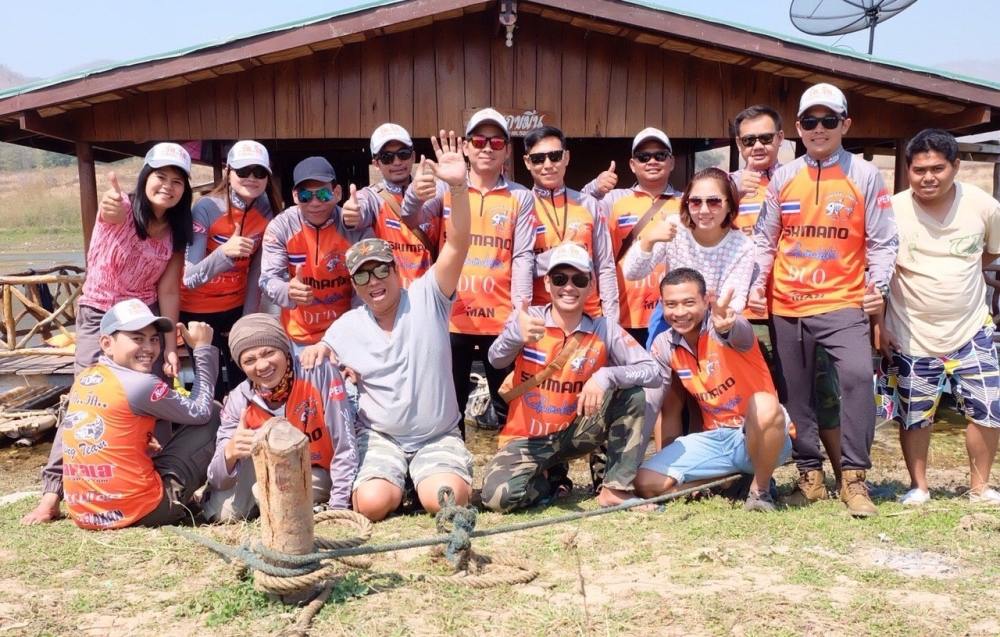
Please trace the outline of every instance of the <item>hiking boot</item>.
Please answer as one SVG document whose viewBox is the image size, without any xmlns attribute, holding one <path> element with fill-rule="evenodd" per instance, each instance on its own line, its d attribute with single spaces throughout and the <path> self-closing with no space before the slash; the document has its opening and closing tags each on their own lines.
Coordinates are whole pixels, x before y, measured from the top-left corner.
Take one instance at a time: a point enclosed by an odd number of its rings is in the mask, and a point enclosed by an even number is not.
<svg viewBox="0 0 1000 637">
<path fill-rule="evenodd" d="M 824 500 L 829 498 L 829 494 L 825 485 L 825 477 L 824 473 L 821 469 L 813 470 L 801 471 L 795 488 L 785 499 L 785 504 L 794 507 L 799 507 L 806 506 L 820 500 Z"/>
<path fill-rule="evenodd" d="M 774 501 L 769 492 L 757 492 L 751 489 L 744 503 L 744 509 L 747 511 L 770 512 L 774 512 L 776 508 Z"/>
<path fill-rule="evenodd" d="M 866 481 L 866 472 L 862 470 L 843 470 L 843 485 L 840 491 L 840 499 L 844 502 L 852 516 L 859 517 L 867 517 L 877 515 L 877 509 L 869 496 Z"/>
</svg>

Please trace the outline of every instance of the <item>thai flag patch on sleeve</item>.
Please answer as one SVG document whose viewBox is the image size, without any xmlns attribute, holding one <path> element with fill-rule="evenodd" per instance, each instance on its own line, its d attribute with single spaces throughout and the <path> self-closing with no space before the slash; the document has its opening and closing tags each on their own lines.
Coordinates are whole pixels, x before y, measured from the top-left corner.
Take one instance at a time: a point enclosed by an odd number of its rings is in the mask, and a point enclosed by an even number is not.
<svg viewBox="0 0 1000 637">
<path fill-rule="evenodd" d="M 400 221 L 395 219 L 387 218 L 385 221 L 385 226 L 388 228 L 399 230 L 401 229 L 401 225 Z"/>
<path fill-rule="evenodd" d="M 638 217 L 635 215 L 624 215 L 618 218 L 618 227 L 630 227 L 636 225 L 638 222 Z"/>
<path fill-rule="evenodd" d="M 546 231 L 546 227 L 543 225 L 538 225 L 535 229 L 535 234 L 538 235 L 544 235 Z"/>
<path fill-rule="evenodd" d="M 694 376 L 691 370 L 686 368 L 683 368 L 675 370 L 677 375 L 679 379 L 683 380 L 690 379 Z"/>
<path fill-rule="evenodd" d="M 308 255 L 304 254 L 288 253 L 288 258 L 289 264 L 297 266 L 303 265 L 306 261 Z"/>
<path fill-rule="evenodd" d="M 800 201 L 797 200 L 793 201 L 788 201 L 780 203 L 780 210 L 781 214 L 798 214 L 801 210 Z"/>
<path fill-rule="evenodd" d="M 533 348 L 523 347 L 522 352 L 524 358 L 538 364 L 545 364 L 546 360 L 546 354 L 542 351 Z"/>
</svg>

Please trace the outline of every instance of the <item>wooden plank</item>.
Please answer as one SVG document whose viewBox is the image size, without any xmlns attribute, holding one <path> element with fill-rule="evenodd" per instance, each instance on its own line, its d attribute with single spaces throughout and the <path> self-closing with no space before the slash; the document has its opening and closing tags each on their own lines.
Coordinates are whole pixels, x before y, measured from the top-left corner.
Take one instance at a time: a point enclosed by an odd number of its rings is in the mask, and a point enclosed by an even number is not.
<svg viewBox="0 0 1000 637">
<path fill-rule="evenodd" d="M 647 126 L 645 107 L 646 75 L 646 60 L 654 50 L 647 46 L 631 43 L 627 48 L 628 80 L 628 86 L 625 100 L 626 116 L 625 126 L 627 135 L 634 135 Z"/>
<path fill-rule="evenodd" d="M 185 88 L 181 87 L 170 90 L 165 93 L 165 104 L 167 120 L 168 138 L 172 140 L 181 140 L 190 139 L 190 133 L 189 116 Z"/>
<path fill-rule="evenodd" d="M 185 98 L 186 109 L 188 114 L 187 120 L 188 124 L 188 139 L 201 139 L 204 137 L 201 119 L 201 111 L 200 106 L 196 98 L 196 93 L 192 90 L 195 85 L 193 84 L 177 90 L 181 91 Z M 208 124 L 212 124 L 211 119 Z"/>
<path fill-rule="evenodd" d="M 255 130 L 254 139 L 275 139 L 274 85 L 274 76 L 273 67 L 263 66 L 249 73 L 254 97 L 252 110 Z"/>
<path fill-rule="evenodd" d="M 536 77 L 537 45 L 539 35 L 535 22 L 527 21 L 522 28 L 516 32 L 514 43 L 514 72 L 513 105 L 516 110 L 524 110 L 536 109 L 536 91 L 537 81 Z"/>
<path fill-rule="evenodd" d="M 304 45 L 299 47 L 293 48 L 259 56 L 259 59 L 265 64 L 271 64 L 293 60 L 311 55 L 314 51 L 308 46 Z"/>
<path fill-rule="evenodd" d="M 602 137 L 606 136 L 606 121 L 610 94 L 611 76 L 611 37 L 597 33 L 590 33 L 587 37 L 587 44 L 586 48 L 587 64 L 584 105 L 585 109 L 585 135 L 590 136 Z"/>
<path fill-rule="evenodd" d="M 199 82 L 189 87 L 188 91 L 192 104 L 192 108 L 198 111 L 200 119 L 200 128 L 195 137 L 199 139 L 219 139 L 216 103 L 216 94 L 213 82 Z"/>
<path fill-rule="evenodd" d="M 427 137 L 438 134 L 438 121 L 436 97 L 436 82 L 434 58 L 434 51 L 432 46 L 417 46 L 413 51 L 414 116 L 412 136 L 417 137 Z M 431 27 L 425 27 L 414 33 L 415 42 L 432 42 L 433 32 Z"/>
<path fill-rule="evenodd" d="M 113 103 L 102 103 L 94 106 L 92 110 L 95 124 L 95 138 L 103 140 L 113 140 L 120 139 L 121 135 L 117 115 L 117 110 Z"/>
<path fill-rule="evenodd" d="M 320 65 L 320 70 L 322 74 L 324 83 L 324 125 L 325 137 L 330 138 L 340 137 L 339 100 L 339 94 L 340 88 L 339 83 L 338 64 L 340 60 L 340 55 L 344 49 L 334 49 L 331 56 Z"/>
<path fill-rule="evenodd" d="M 300 137 L 311 138 L 324 138 L 324 116 L 325 110 L 324 81 L 320 58 L 325 58 L 327 54 L 320 54 L 297 62 L 301 120 Z"/>
<path fill-rule="evenodd" d="M 414 79 L 413 58 L 409 55 L 394 55 L 388 64 L 389 119 L 411 131 L 414 121 Z M 416 45 L 412 32 L 402 32 L 385 39 L 395 49 L 401 51 L 412 51 Z"/>
<path fill-rule="evenodd" d="M 106 93 L 87 97 L 83 100 L 88 103 L 94 105 L 102 103 L 116 101 L 121 99 L 121 95 L 114 93 Z"/>
<path fill-rule="evenodd" d="M 629 136 L 625 125 L 628 99 L 628 83 L 629 79 L 628 58 L 628 49 L 629 41 L 622 38 L 615 38 L 610 40 L 611 67 L 610 86 L 605 135 L 609 137 L 622 137 Z"/>
<path fill-rule="evenodd" d="M 514 104 L 514 54 L 512 48 L 505 47 L 504 38 L 498 34 L 490 38 L 491 48 L 491 62 L 490 66 L 491 74 L 491 105 L 500 108 L 512 109 L 516 108 Z M 515 38 L 515 46 L 521 45 Z"/>
<path fill-rule="evenodd" d="M 187 85 L 190 82 L 183 76 L 177 76 L 173 77 L 168 77 L 164 79 L 141 84 L 137 86 L 138 90 L 146 92 L 162 91 L 180 87 Z"/>
<path fill-rule="evenodd" d="M 577 91 L 566 90 L 570 78 L 579 78 L 578 82 L 583 83 L 587 69 L 587 58 L 585 40 L 585 33 L 575 28 L 566 26 L 563 33 L 562 48 L 562 62 L 561 69 L 563 78 L 558 85 L 563 92 L 563 97 L 561 107 L 560 126 L 567 136 L 586 136 L 586 120 L 585 103 L 590 97 Z"/>
<path fill-rule="evenodd" d="M 664 95 L 663 88 L 663 62 L 665 54 L 661 52 L 655 52 L 646 59 L 645 96 L 645 126 L 651 126 L 663 129 L 668 132 L 668 136 L 674 134 L 668 126 L 664 116 L 664 98 L 671 99 L 670 95 Z"/>
<path fill-rule="evenodd" d="M 539 29 L 539 36 L 536 53 L 536 74 L 535 104 L 539 111 L 552 113 L 555 117 L 554 126 L 563 126 L 561 115 L 564 80 L 562 68 L 562 43 L 564 39 L 565 27 L 557 23 L 544 26 L 544 31 Z"/>
<path fill-rule="evenodd" d="M 149 121 L 148 128 L 150 140 L 160 140 L 169 139 L 167 120 L 165 93 L 158 92 L 156 93 L 151 93 L 147 95 L 148 105 Z"/>
<path fill-rule="evenodd" d="M 274 118 L 275 126 L 274 137 L 281 139 L 294 139 L 302 136 L 302 129 L 300 99 L 300 79 L 298 69 L 300 65 L 292 62 L 282 62 L 274 65 L 274 86 L 272 95 L 274 103 Z"/>
<path fill-rule="evenodd" d="M 339 133 L 341 137 L 362 137 L 360 112 L 361 108 L 361 46 L 348 46 L 343 49 L 338 58 L 337 69 L 340 75 L 339 105 Z"/>
<path fill-rule="evenodd" d="M 361 133 L 367 137 L 379 125 L 388 120 L 390 103 L 389 98 L 387 65 L 388 61 L 387 49 L 389 45 L 388 38 L 382 36 L 365 44 L 362 60 L 363 68 L 361 74 L 361 102 L 360 121 Z"/>
<path fill-rule="evenodd" d="M 215 112 L 215 137 L 222 139 L 237 139 L 241 137 L 239 128 L 238 105 L 237 77 L 232 75 L 224 75 L 207 85 L 214 91 L 213 105 Z"/>
<path fill-rule="evenodd" d="M 682 63 L 677 67 L 683 70 L 683 76 L 673 76 L 672 83 L 669 87 L 664 89 L 666 99 L 680 99 L 681 106 L 676 110 L 683 118 L 682 123 L 674 129 L 673 124 L 669 130 L 677 130 L 676 136 L 683 137 L 696 137 L 698 133 L 698 113 L 700 106 L 700 92 L 702 85 L 697 75 L 697 66 L 695 57 L 682 56 Z M 690 152 L 686 160 L 689 164 L 687 174 L 689 179 L 693 174 L 694 159 L 695 152 Z M 668 113 L 672 114 L 674 109 L 672 107 Z"/>
<path fill-rule="evenodd" d="M 119 133 L 122 140 L 138 141 L 138 138 L 145 134 L 145 126 L 137 130 L 136 125 L 138 117 L 146 118 L 146 114 L 144 110 L 139 114 L 135 110 L 133 101 L 136 96 L 129 96 L 129 98 L 114 102 L 115 117 L 119 124 Z"/>
<path fill-rule="evenodd" d="M 464 105 L 466 109 L 479 109 L 490 105 L 490 79 L 486 70 L 490 68 L 490 59 L 491 55 L 488 39 L 480 36 L 487 27 L 487 19 L 492 17 L 486 11 L 475 14 L 465 16 L 462 21 L 461 32 L 463 41 L 465 66 L 467 70 L 464 85 L 465 90 Z"/>
<path fill-rule="evenodd" d="M 710 137 L 724 137 L 728 136 L 720 124 L 725 121 L 721 91 L 721 80 L 720 63 L 704 61 L 696 58 L 693 62 L 694 77 L 697 84 L 696 123 L 696 131 L 699 136 Z"/>
<path fill-rule="evenodd" d="M 213 79 L 217 77 L 217 73 L 211 69 L 205 69 L 186 74 L 183 76 L 189 81 L 193 83 L 203 81 L 201 80 Z"/>
</svg>

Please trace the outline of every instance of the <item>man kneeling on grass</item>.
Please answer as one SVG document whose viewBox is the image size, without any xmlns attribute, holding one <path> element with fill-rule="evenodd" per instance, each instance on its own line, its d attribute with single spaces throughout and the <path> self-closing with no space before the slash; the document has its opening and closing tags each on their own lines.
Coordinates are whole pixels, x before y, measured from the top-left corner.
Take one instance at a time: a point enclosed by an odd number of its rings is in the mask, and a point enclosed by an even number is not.
<svg viewBox="0 0 1000 637">
<path fill-rule="evenodd" d="M 154 316 L 144 302 L 131 298 L 113 306 L 101 320 L 99 344 L 103 353 L 97 364 L 81 372 L 74 381 L 63 426 L 64 493 L 69 513 L 79 528 L 102 529 L 175 524 L 191 516 L 187 507 L 195 490 L 205 482 L 206 469 L 214 448 L 218 420 L 214 417 L 213 396 L 219 361 L 218 350 L 211 345 L 213 330 L 207 323 L 195 322 L 177 326 L 194 353 L 195 383 L 189 398 L 173 390 L 151 372 L 163 346 L 162 338 L 176 338 L 172 320 Z M 157 418 L 182 425 L 162 450 L 152 434 Z"/>
<path fill-rule="evenodd" d="M 657 496 L 688 482 L 707 480 L 738 472 L 755 476 L 745 506 L 747 510 L 772 511 L 775 507 L 769 491 L 770 478 L 776 466 L 787 460 L 791 453 L 790 422 L 780 403 L 750 323 L 730 308 L 731 290 L 710 307 L 704 278 L 694 269 L 680 268 L 667 273 L 660 285 L 664 314 L 671 328 L 657 337 L 652 346 L 653 359 L 659 364 L 665 390 L 674 374 L 700 405 L 704 431 L 677 438 L 642 465 L 636 478 L 636 492 L 643 497 Z"/>
<path fill-rule="evenodd" d="M 594 286 L 592 260 L 586 249 L 569 242 L 553 248 L 543 283 L 553 302 L 545 306 L 528 307 L 527 303 L 509 318 L 502 332 L 488 352 L 491 364 L 498 369 L 514 364 L 511 390 L 504 392 L 510 403 L 508 421 L 500 435 L 500 451 L 487 466 L 482 493 L 483 504 L 494 511 L 509 511 L 549 500 L 555 491 L 546 471 L 573 458 L 589 455 L 607 442 L 608 464 L 598 502 L 605 507 L 619 504 L 633 495 L 633 482 L 647 442 L 643 434 L 645 395 L 641 387 L 655 387 L 658 383 L 656 367 L 646 351 L 621 326 L 602 317 L 593 318 L 584 313 L 584 304 Z"/>
</svg>

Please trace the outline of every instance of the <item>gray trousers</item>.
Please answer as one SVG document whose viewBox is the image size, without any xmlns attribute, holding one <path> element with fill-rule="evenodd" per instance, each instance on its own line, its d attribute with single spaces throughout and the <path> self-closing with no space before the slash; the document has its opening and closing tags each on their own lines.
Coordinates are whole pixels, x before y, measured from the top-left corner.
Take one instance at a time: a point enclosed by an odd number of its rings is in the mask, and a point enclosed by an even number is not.
<svg viewBox="0 0 1000 637">
<path fill-rule="evenodd" d="M 816 382 L 816 345 L 825 349 L 839 378 L 842 449 L 842 467 L 848 470 L 864 470 L 871 467 L 870 452 L 874 435 L 875 415 L 872 356 L 869 320 L 860 308 L 849 308 L 807 317 L 796 318 L 773 315 L 775 346 L 787 387 L 787 409 L 796 427 L 793 457 L 800 471 L 821 469 L 823 456 L 815 407 Z"/>
<path fill-rule="evenodd" d="M 214 490 L 209 485 L 202 502 L 202 515 L 206 520 L 216 523 L 232 523 L 254 518 L 258 515 L 258 491 L 254 465 L 251 458 L 245 458 L 238 461 L 236 466 L 238 475 L 237 481 L 232 487 L 222 490 Z M 329 470 L 314 466 L 311 471 L 313 504 L 320 504 L 328 502 L 332 485 Z"/>
</svg>

